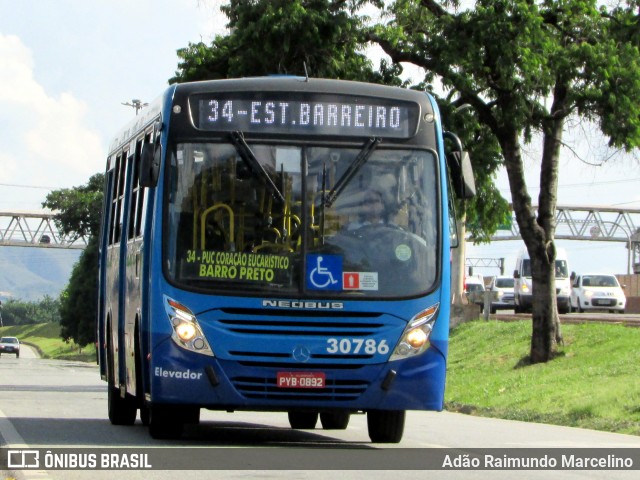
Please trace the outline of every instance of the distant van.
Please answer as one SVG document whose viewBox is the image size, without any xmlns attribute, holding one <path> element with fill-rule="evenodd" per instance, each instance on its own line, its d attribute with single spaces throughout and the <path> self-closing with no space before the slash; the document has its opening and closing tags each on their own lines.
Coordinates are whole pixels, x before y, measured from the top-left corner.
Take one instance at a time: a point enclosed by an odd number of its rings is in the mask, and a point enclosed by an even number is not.
<svg viewBox="0 0 640 480">
<path fill-rule="evenodd" d="M 527 250 L 523 249 L 520 253 L 516 262 L 516 268 L 514 271 L 514 308 L 516 313 L 531 311 L 532 303 L 532 276 L 531 261 Z M 558 313 L 570 313 L 570 301 L 571 287 L 569 275 L 568 257 L 566 251 L 561 248 L 557 248 L 556 252 L 555 273 L 555 282 Z"/>
</svg>

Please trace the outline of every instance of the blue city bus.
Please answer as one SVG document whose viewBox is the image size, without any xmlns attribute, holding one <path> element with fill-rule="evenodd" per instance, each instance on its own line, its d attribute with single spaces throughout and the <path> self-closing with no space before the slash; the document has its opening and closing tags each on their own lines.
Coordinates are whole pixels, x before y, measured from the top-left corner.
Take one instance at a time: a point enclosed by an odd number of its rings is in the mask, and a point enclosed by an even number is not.
<svg viewBox="0 0 640 480">
<path fill-rule="evenodd" d="M 450 250 L 455 229 L 451 189 L 464 198 L 475 193 L 469 160 L 456 136 L 443 131 L 435 100 L 424 92 L 355 82 L 293 77 L 268 77 L 186 83 L 170 86 L 159 99 L 145 108 L 113 139 L 108 156 L 99 254 L 98 357 L 101 376 L 108 384 L 108 413 L 111 424 L 132 425 L 138 414 L 154 438 L 179 438 L 186 424 L 199 422 L 201 410 L 286 412 L 292 429 L 313 429 L 319 419 L 324 429 L 346 429 L 352 414 L 366 414 L 370 440 L 394 444 L 402 439 L 406 410 L 442 410 L 450 315 Z"/>
</svg>

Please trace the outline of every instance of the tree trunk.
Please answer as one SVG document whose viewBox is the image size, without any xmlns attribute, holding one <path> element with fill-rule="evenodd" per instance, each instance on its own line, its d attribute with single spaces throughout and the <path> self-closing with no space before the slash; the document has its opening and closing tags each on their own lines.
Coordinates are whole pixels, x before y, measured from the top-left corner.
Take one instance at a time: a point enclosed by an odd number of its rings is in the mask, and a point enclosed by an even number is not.
<svg viewBox="0 0 640 480">
<path fill-rule="evenodd" d="M 533 293 L 532 312 L 532 332 L 530 352 L 531 363 L 548 362 L 555 354 L 560 337 L 560 326 L 557 308 L 555 280 L 555 248 L 551 242 L 551 248 L 540 250 L 530 255 L 532 266 Z"/>
<path fill-rule="evenodd" d="M 522 238 L 527 248 L 531 260 L 533 285 L 532 330 L 530 357 L 532 363 L 546 362 L 556 353 L 558 342 L 561 337 L 556 298 L 555 277 L 555 261 L 556 253 L 553 238 L 555 231 L 555 213 L 557 182 L 557 156 L 552 155 L 554 144 L 559 137 L 555 136 L 552 143 L 545 135 L 545 153 L 549 155 L 546 171 L 544 159 L 541 177 L 541 193 L 539 199 L 539 211 L 535 212 L 526 186 L 524 168 L 517 131 L 513 130 L 498 136 L 501 140 L 511 191 L 514 210 Z"/>
</svg>

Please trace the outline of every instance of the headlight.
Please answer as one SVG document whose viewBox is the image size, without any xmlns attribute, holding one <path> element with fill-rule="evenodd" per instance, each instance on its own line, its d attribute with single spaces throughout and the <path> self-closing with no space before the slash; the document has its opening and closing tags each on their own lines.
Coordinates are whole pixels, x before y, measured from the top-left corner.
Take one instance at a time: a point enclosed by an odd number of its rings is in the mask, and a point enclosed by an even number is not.
<svg viewBox="0 0 640 480">
<path fill-rule="evenodd" d="M 185 306 L 165 296 L 165 310 L 169 318 L 170 323 L 173 329 L 171 338 L 178 346 L 187 350 L 206 355 L 213 356 L 214 354 L 205 336 L 200 327 L 194 314 Z"/>
<path fill-rule="evenodd" d="M 526 283 L 522 283 L 522 284 L 521 288 L 522 292 L 528 292 L 529 290 L 529 288 L 527 284 Z"/>
<path fill-rule="evenodd" d="M 407 358 L 423 353 L 430 346 L 429 339 L 439 306 L 439 303 L 414 316 L 408 324 L 393 352 L 390 358 L 391 361 Z"/>
<path fill-rule="evenodd" d="M 587 298 L 591 298 L 594 294 L 594 292 L 590 290 L 588 290 L 584 292 L 584 296 Z"/>
</svg>

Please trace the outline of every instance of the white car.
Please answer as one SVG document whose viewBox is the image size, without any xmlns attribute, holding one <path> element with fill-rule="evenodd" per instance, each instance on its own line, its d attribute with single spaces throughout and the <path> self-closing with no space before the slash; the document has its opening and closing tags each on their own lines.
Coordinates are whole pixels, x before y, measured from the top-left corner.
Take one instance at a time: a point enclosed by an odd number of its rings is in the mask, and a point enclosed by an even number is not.
<svg viewBox="0 0 640 480">
<path fill-rule="evenodd" d="M 491 291 L 491 303 L 490 312 L 493 313 L 500 309 L 514 309 L 514 278 L 506 276 L 498 276 L 493 278 L 489 286 L 489 290 Z"/>
<path fill-rule="evenodd" d="M 606 274 L 584 274 L 573 278 L 572 282 L 571 299 L 570 298 L 572 311 L 583 312 L 589 310 L 607 310 L 613 313 L 617 312 L 624 313 L 626 304 L 626 297 L 617 279 L 614 275 Z"/>
<path fill-rule="evenodd" d="M 0 357 L 4 353 L 8 353 L 15 354 L 16 358 L 18 358 L 20 353 L 20 343 L 17 337 L 0 337 Z"/>
</svg>

